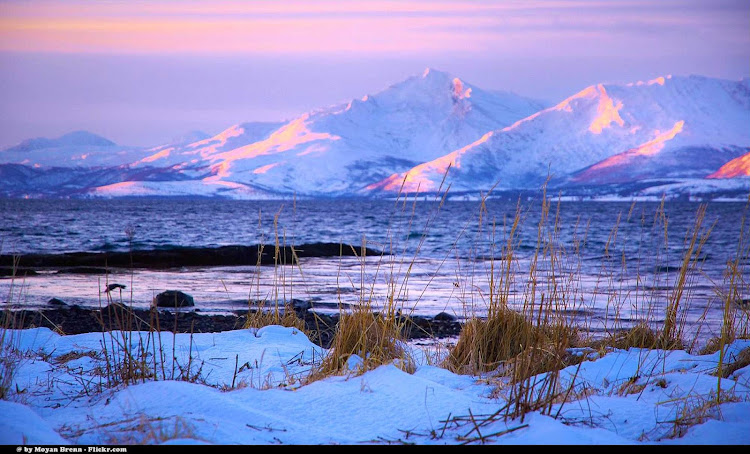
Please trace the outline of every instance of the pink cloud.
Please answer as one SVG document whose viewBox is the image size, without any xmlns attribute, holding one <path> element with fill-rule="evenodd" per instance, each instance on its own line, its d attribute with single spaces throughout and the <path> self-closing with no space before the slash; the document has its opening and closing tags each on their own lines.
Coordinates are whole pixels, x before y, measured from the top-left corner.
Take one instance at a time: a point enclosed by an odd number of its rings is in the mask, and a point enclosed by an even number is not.
<svg viewBox="0 0 750 454">
<path fill-rule="evenodd" d="M 670 0 L 651 7 L 646 3 L 628 0 L 610 2 L 574 1 L 517 1 L 499 2 L 419 1 L 415 0 L 329 1 L 299 1 L 272 2 L 264 1 L 94 2 L 70 1 L 0 2 L 0 50 L 28 52 L 106 53 L 319 54 L 465 53 L 490 51 L 514 54 L 564 52 L 575 54 L 577 49 L 611 52 L 645 49 L 667 52 L 687 46 L 698 29 L 704 47 L 748 43 L 746 35 L 730 31 L 747 29 L 742 16 L 704 7 L 698 13 L 689 8 L 669 10 Z M 683 39 L 653 41 L 653 29 L 669 34 L 671 30 Z"/>
</svg>

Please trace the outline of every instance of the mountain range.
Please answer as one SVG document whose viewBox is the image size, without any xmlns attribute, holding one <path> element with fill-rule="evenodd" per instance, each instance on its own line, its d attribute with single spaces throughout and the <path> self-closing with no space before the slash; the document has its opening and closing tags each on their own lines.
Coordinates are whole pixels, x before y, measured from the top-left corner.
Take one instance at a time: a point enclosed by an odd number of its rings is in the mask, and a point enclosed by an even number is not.
<svg viewBox="0 0 750 454">
<path fill-rule="evenodd" d="M 35 138 L 0 152 L 0 196 L 13 197 L 199 196 L 256 199 L 298 197 L 393 197 L 399 193 L 431 193 L 450 186 L 450 196 L 475 197 L 491 188 L 497 193 L 537 190 L 544 182 L 564 195 L 579 198 L 626 197 L 668 197 L 745 198 L 750 191 L 750 79 L 731 81 L 698 76 L 666 76 L 643 82 L 593 85 L 553 105 L 511 93 L 486 90 L 446 73 L 431 69 L 360 99 L 306 113 L 288 121 L 241 123 L 212 136 L 195 130 L 167 144 L 148 148 L 120 146 L 105 138 L 80 130 L 55 139 Z"/>
</svg>

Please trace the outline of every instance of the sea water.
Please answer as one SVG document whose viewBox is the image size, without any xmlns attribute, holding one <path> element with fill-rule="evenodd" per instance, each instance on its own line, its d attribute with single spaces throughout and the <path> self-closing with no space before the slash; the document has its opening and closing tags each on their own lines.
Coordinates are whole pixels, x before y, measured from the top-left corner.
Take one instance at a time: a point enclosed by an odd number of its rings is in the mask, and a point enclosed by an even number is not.
<svg viewBox="0 0 750 454">
<path fill-rule="evenodd" d="M 185 267 L 164 270 L 114 269 L 105 275 L 59 274 L 54 270 L 43 271 L 37 276 L 0 279 L 0 301 L 8 307 L 44 307 L 53 296 L 72 304 L 97 307 L 113 298 L 138 307 L 148 307 L 155 294 L 168 289 L 181 290 L 194 296 L 197 310 L 210 313 L 246 308 L 251 301 L 309 300 L 317 310 L 330 312 L 365 302 L 376 309 L 395 302 L 403 312 L 427 316 L 446 311 L 460 318 L 486 313 L 487 304 L 500 293 L 507 293 L 509 305 L 520 310 L 543 301 L 552 302 L 555 311 L 585 323 L 591 330 L 630 326 L 643 318 L 657 324 L 663 320 L 667 303 L 677 297 L 680 273 L 695 227 L 700 204 L 685 201 L 649 202 L 581 202 L 548 200 L 544 209 L 541 198 L 522 199 L 477 201 L 324 199 L 314 200 L 241 201 L 209 199 L 21 200 L 0 200 L 0 253 L 22 255 L 33 253 L 99 252 L 235 245 L 298 245 L 317 242 L 336 242 L 347 248 L 365 246 L 384 252 L 363 257 L 302 258 L 298 266 Z M 733 202 L 708 203 L 697 239 L 700 250 L 691 257 L 685 279 L 681 317 L 689 331 L 703 325 L 713 332 L 721 323 L 728 262 L 739 259 L 739 297 L 748 298 L 747 241 L 740 243 L 741 232 L 747 239 L 749 220 L 745 218 L 746 204 Z M 101 290 L 109 283 L 124 283 L 126 289 L 105 295 Z"/>
</svg>

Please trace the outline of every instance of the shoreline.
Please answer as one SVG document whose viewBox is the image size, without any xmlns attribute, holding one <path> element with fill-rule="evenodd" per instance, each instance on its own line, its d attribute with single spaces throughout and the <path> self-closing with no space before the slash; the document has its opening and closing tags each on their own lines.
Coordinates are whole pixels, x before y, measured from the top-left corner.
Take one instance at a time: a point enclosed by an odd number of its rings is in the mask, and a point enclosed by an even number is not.
<svg viewBox="0 0 750 454">
<path fill-rule="evenodd" d="M 319 257 L 323 258 L 377 256 L 388 255 L 376 249 L 340 243 L 317 242 L 291 246 L 257 245 L 235 245 L 215 247 L 177 247 L 166 249 L 99 252 L 84 252 L 14 255 L 0 255 L 0 279 L 22 278 L 29 276 L 76 274 L 85 275 L 105 275 L 113 272 L 138 269 L 150 271 L 176 269 L 187 267 L 253 266 L 298 265 L 298 258 Z M 12 307 L 0 312 L 0 326 L 16 329 L 45 327 L 64 335 L 69 335 L 117 330 L 148 331 L 183 333 L 207 333 L 243 329 L 251 309 L 230 309 L 222 313 L 202 312 L 195 308 L 139 308 L 111 301 L 106 306 L 94 307 L 66 303 L 56 297 L 46 303 L 55 306 L 30 308 Z M 402 316 L 405 339 L 422 339 L 458 336 L 462 325 L 452 316 L 445 312 L 432 317 L 422 315 Z M 311 302 L 294 300 L 290 303 L 310 334 L 310 340 L 321 347 L 328 348 L 338 325 L 340 315 L 315 311 Z"/>
<path fill-rule="evenodd" d="M 213 314 L 204 314 L 191 310 L 166 310 L 162 308 L 141 309 L 129 307 L 118 303 L 111 303 L 101 308 L 91 309 L 75 305 L 47 309 L 33 310 L 24 309 L 0 311 L 0 325 L 9 329 L 24 329 L 45 327 L 64 335 L 70 335 L 118 330 L 135 331 L 153 331 L 179 333 L 211 333 L 243 329 L 248 317 L 249 310 L 234 310 L 233 315 Z M 404 328 L 403 336 L 408 340 L 452 337 L 459 335 L 462 325 L 453 317 L 448 314 L 442 313 L 433 317 L 419 316 L 401 316 Z M 325 314 L 312 311 L 303 306 L 299 307 L 295 306 L 296 315 L 304 321 L 305 329 L 310 332 L 310 341 L 324 348 L 329 348 L 339 321 L 339 314 Z"/>
</svg>

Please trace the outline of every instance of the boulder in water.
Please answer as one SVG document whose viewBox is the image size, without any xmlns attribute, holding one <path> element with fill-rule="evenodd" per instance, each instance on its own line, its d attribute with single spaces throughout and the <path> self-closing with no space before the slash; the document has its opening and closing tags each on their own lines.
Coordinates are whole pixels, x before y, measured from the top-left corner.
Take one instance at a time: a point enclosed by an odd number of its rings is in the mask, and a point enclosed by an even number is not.
<svg viewBox="0 0 750 454">
<path fill-rule="evenodd" d="M 158 294 L 153 298 L 152 305 L 158 307 L 172 308 L 191 307 L 195 305 L 193 297 L 181 291 L 172 290 L 168 290 Z"/>
<path fill-rule="evenodd" d="M 456 317 L 446 312 L 441 312 L 434 316 L 434 320 L 439 321 L 441 321 L 452 322 L 456 320 Z"/>
<path fill-rule="evenodd" d="M 53 306 L 64 307 L 69 305 L 59 298 L 53 297 L 46 303 Z"/>
</svg>

